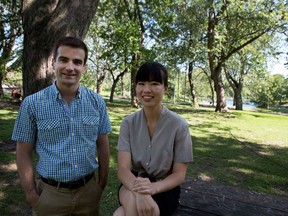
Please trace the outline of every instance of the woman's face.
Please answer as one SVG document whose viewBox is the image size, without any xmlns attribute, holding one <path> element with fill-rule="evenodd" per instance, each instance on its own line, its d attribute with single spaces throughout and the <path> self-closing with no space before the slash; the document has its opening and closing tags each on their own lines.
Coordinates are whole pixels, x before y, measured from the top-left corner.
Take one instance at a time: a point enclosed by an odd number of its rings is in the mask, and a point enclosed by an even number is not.
<svg viewBox="0 0 288 216">
<path fill-rule="evenodd" d="M 167 90 L 167 88 L 162 83 L 154 81 L 139 81 L 136 85 L 136 94 L 139 100 L 140 100 L 144 107 L 151 107 L 155 106 L 162 105 L 162 101 L 163 97 Z"/>
</svg>

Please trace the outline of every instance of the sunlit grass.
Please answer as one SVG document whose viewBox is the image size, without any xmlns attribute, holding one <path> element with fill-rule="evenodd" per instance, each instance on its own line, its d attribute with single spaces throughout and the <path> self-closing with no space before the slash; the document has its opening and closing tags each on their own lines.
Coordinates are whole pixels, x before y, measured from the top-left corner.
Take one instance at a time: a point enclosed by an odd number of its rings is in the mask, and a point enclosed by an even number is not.
<svg viewBox="0 0 288 216">
<path fill-rule="evenodd" d="M 3 140 L 7 140 L 11 138 L 11 133 L 13 129 L 14 123 L 17 113 L 17 111 L 16 110 L 8 109 L 3 109 L 1 110 L 0 111 L 0 141 Z"/>
<path fill-rule="evenodd" d="M 287 131 L 288 125 L 288 116 L 251 111 L 237 111 L 233 110 L 227 113 L 217 113 L 211 108 L 201 108 L 197 110 L 188 105 L 170 104 L 164 104 L 169 108 L 184 117 L 187 121 L 189 125 L 193 144 L 194 162 L 189 165 L 187 175 L 187 179 L 192 179 L 199 178 L 203 180 L 267 193 L 277 195 L 288 196 L 288 135 Z M 118 207 L 118 200 L 117 195 L 120 182 L 117 177 L 117 144 L 120 125 L 124 117 L 138 110 L 130 107 L 130 101 L 116 101 L 112 103 L 107 102 L 107 106 L 113 130 L 109 136 L 111 153 L 110 162 L 110 172 L 108 184 L 103 194 L 101 205 L 101 210 L 103 215 L 112 215 L 113 211 Z M 1 188 L 0 193 L 0 211 L 2 216 L 12 215 L 11 208 L 15 210 L 27 206 L 25 201 L 24 194 L 19 185 L 12 186 Z M 0 110 L 0 141 L 6 141 L 10 139 L 17 112 L 17 110 Z M 10 164 L 15 163 L 15 154 L 7 152 L 0 151 L 1 164 L 8 169 Z M 0 182 L 12 182 L 16 177 L 16 170 L 6 170 L 6 173 L 0 177 Z"/>
</svg>

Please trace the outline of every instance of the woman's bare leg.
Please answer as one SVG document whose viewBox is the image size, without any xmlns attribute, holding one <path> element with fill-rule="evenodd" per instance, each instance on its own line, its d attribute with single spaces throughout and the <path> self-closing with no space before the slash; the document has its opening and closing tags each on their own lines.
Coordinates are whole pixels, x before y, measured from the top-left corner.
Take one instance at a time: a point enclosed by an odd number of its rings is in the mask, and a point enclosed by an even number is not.
<svg viewBox="0 0 288 216">
<path fill-rule="evenodd" d="M 137 208 L 136 203 L 136 198 L 134 194 L 124 186 L 122 186 L 119 191 L 119 196 L 120 202 L 122 206 L 116 209 L 113 215 L 114 216 L 138 216 Z M 160 216 L 160 212 L 158 207 L 156 203 L 155 202 L 156 208 L 156 215 Z"/>
<path fill-rule="evenodd" d="M 114 210 L 113 216 L 125 216 L 125 212 L 123 206 L 118 207 L 115 211 Z"/>
<path fill-rule="evenodd" d="M 124 213 L 125 216 L 136 216 L 138 215 L 136 206 L 136 202 L 135 195 L 123 185 L 120 189 L 119 194 L 120 202 L 123 207 Z"/>
</svg>

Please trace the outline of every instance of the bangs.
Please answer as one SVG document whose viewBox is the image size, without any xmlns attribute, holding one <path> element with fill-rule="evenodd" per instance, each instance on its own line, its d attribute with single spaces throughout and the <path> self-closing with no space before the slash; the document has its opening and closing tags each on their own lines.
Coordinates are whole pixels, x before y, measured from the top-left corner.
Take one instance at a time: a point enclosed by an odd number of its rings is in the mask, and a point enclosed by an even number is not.
<svg viewBox="0 0 288 216">
<path fill-rule="evenodd" d="M 165 77 L 167 77 L 166 74 L 167 73 L 165 68 L 160 64 L 156 62 L 150 62 L 141 66 L 137 72 L 136 76 L 135 77 L 135 84 L 139 83 L 137 82 L 153 81 L 158 82 L 165 85 L 166 87 Z"/>
</svg>

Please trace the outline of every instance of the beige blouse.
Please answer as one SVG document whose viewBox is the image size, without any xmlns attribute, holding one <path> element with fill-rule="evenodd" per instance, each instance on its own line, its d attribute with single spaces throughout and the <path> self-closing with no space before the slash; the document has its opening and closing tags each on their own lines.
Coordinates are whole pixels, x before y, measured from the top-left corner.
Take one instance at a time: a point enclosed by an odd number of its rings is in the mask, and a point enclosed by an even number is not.
<svg viewBox="0 0 288 216">
<path fill-rule="evenodd" d="M 168 176 L 172 172 L 173 162 L 193 162 L 192 143 L 188 124 L 185 119 L 163 106 L 163 108 L 156 126 L 155 131 L 151 140 L 149 136 L 144 110 L 142 109 L 126 117 L 122 122 L 118 142 L 118 151 L 130 152 L 132 160 L 132 169 L 138 173 L 138 175 L 143 176 L 147 174 L 152 177 L 158 179 L 162 179 Z"/>
</svg>

